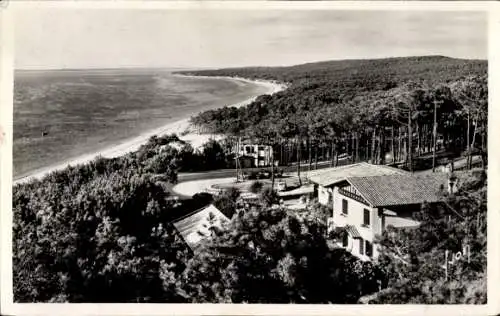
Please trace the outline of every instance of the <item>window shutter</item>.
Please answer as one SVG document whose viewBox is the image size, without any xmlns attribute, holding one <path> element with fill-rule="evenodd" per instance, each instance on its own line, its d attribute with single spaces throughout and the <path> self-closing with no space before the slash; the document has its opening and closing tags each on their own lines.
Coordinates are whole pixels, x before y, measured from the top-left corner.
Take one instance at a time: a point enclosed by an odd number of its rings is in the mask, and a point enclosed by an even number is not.
<svg viewBox="0 0 500 316">
<path fill-rule="evenodd" d="M 347 215 L 348 213 L 348 201 L 344 199 L 342 201 L 342 213 Z"/>
<path fill-rule="evenodd" d="M 364 211 L 363 224 L 367 226 L 370 226 L 370 211 L 368 209 L 364 209 Z"/>
<path fill-rule="evenodd" d="M 364 241 L 363 239 L 359 239 L 359 252 L 362 256 L 364 253 Z"/>
<path fill-rule="evenodd" d="M 348 236 L 347 232 L 343 232 L 343 247 L 347 247 L 348 245 Z"/>
<path fill-rule="evenodd" d="M 373 247 L 371 242 L 367 241 L 366 242 L 366 248 L 365 246 L 366 254 L 367 256 L 371 257 L 373 253 Z"/>
</svg>

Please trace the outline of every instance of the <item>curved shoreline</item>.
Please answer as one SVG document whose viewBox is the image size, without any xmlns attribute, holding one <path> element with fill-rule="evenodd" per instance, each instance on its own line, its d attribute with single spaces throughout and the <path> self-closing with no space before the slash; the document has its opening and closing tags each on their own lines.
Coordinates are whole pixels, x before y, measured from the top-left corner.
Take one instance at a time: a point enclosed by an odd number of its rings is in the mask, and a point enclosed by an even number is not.
<svg viewBox="0 0 500 316">
<path fill-rule="evenodd" d="M 54 171 L 65 169 L 67 167 L 86 163 L 100 156 L 107 158 L 113 158 L 125 155 L 138 149 L 141 145 L 145 144 L 150 137 L 156 135 L 162 135 L 176 133 L 181 139 L 191 143 L 194 148 L 198 148 L 211 138 L 222 138 L 224 135 L 217 135 L 199 134 L 190 130 L 189 118 L 182 118 L 174 122 L 169 123 L 161 127 L 147 131 L 135 137 L 126 140 L 116 145 L 106 148 L 102 150 L 72 158 L 64 162 L 41 168 L 30 173 L 13 179 L 13 185 L 24 183 L 34 179 L 39 179 Z M 273 94 L 288 88 L 285 84 L 270 81 L 258 80 L 250 80 L 245 78 L 235 77 L 209 76 L 197 76 L 191 75 L 173 74 L 173 76 L 191 77 L 195 78 L 228 79 L 238 82 L 252 83 L 267 88 L 267 93 L 257 95 L 240 102 L 230 105 L 236 107 L 241 107 L 249 104 L 261 95 L 269 94 Z"/>
</svg>

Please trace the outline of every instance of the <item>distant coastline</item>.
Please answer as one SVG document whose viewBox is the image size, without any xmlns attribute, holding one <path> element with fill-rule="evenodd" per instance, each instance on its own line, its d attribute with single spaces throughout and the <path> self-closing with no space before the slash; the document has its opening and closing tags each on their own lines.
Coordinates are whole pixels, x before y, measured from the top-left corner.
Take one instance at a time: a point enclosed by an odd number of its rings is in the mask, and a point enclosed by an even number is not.
<svg viewBox="0 0 500 316">
<path fill-rule="evenodd" d="M 176 133 L 181 139 L 191 143 L 194 148 L 199 148 L 211 138 L 220 139 L 224 135 L 199 134 L 190 127 L 189 118 L 197 113 L 193 113 L 190 117 L 184 117 L 174 122 L 169 123 L 161 127 L 147 131 L 137 136 L 101 150 L 69 159 L 66 161 L 38 169 L 25 175 L 21 175 L 14 178 L 13 185 L 29 182 L 32 179 L 39 179 L 52 172 L 64 169 L 68 167 L 86 163 L 93 160 L 98 156 L 106 158 L 115 158 L 136 150 L 148 140 L 152 136 Z M 288 88 L 285 84 L 272 81 L 260 80 L 254 80 L 238 77 L 216 76 L 206 76 L 186 75 L 173 72 L 172 76 L 213 79 L 218 80 L 222 79 L 254 84 L 266 88 L 266 93 L 253 96 L 245 100 L 231 105 L 234 107 L 240 107 L 248 105 L 255 100 L 258 96 L 268 94 L 273 94 Z"/>
</svg>

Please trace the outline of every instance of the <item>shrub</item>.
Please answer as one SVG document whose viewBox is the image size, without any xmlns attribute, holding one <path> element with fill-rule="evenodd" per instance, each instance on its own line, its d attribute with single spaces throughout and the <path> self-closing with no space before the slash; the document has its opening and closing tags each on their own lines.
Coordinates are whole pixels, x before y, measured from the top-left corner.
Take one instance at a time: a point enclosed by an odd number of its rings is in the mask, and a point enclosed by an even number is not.
<svg viewBox="0 0 500 316">
<path fill-rule="evenodd" d="M 262 201 L 265 206 L 271 206 L 274 204 L 278 204 L 279 202 L 279 197 L 276 191 L 271 188 L 267 188 L 262 191 L 261 196 Z"/>
<path fill-rule="evenodd" d="M 209 204 L 213 202 L 214 199 L 212 195 L 208 193 L 204 192 L 200 192 L 202 193 L 197 193 L 192 196 L 192 199 L 195 204 L 200 206 L 201 207 Z"/>
<path fill-rule="evenodd" d="M 263 183 L 259 181 L 255 181 L 250 185 L 249 190 L 250 192 L 254 193 L 258 193 L 262 191 L 263 187 Z"/>
<path fill-rule="evenodd" d="M 215 197 L 213 203 L 227 218 L 232 218 L 235 212 L 236 206 L 236 202 L 240 195 L 240 191 L 236 188 L 232 187 L 230 189 L 226 190 L 221 194 Z"/>
</svg>

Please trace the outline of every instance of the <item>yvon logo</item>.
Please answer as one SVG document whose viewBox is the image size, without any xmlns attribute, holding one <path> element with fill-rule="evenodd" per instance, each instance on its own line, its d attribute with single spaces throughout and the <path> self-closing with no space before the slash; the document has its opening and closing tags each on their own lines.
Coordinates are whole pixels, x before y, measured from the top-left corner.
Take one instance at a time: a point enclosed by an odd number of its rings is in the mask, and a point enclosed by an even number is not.
<svg viewBox="0 0 500 316">
<path fill-rule="evenodd" d="M 445 262 L 442 267 L 445 271 L 445 275 L 447 280 L 448 278 L 448 274 L 450 267 L 455 265 L 456 264 L 461 261 L 465 261 L 466 260 L 469 264 L 470 260 L 470 246 L 468 245 L 464 245 L 461 251 L 453 253 L 448 250 L 445 251 Z"/>
</svg>

